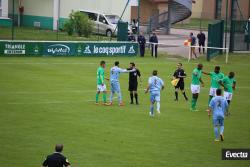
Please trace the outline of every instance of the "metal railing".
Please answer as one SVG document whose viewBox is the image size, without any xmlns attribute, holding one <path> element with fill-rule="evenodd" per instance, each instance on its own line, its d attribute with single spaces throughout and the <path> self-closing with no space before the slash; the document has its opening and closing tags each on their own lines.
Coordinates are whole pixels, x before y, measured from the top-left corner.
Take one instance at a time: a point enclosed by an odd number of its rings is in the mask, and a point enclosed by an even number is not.
<svg viewBox="0 0 250 167">
<path fill-rule="evenodd" d="M 192 1 L 190 0 L 173 0 L 169 2 L 169 4 L 168 11 L 158 14 L 151 16 L 149 20 L 148 29 L 148 33 L 157 30 L 155 29 L 164 28 L 168 31 L 169 28 L 170 30 L 170 25 L 184 20 L 190 16 L 191 15 Z"/>
</svg>

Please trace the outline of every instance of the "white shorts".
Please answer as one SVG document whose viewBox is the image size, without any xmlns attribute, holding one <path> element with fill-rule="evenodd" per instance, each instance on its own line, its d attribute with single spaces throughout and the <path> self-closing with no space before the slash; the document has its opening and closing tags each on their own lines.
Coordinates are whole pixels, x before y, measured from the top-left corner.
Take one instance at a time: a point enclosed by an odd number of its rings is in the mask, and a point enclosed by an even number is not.
<svg viewBox="0 0 250 167">
<path fill-rule="evenodd" d="M 200 93 L 200 85 L 195 85 L 191 84 L 191 90 L 192 94 L 195 94 Z"/>
<path fill-rule="evenodd" d="M 230 100 L 231 102 L 233 94 L 229 92 L 224 91 L 224 97 L 226 100 Z"/>
<path fill-rule="evenodd" d="M 217 88 L 212 88 L 211 86 L 210 90 L 209 95 L 215 97 L 216 95 Z"/>
<path fill-rule="evenodd" d="M 97 85 L 97 91 L 104 92 L 102 91 L 106 91 L 106 85 L 104 84 L 102 85 Z"/>
</svg>

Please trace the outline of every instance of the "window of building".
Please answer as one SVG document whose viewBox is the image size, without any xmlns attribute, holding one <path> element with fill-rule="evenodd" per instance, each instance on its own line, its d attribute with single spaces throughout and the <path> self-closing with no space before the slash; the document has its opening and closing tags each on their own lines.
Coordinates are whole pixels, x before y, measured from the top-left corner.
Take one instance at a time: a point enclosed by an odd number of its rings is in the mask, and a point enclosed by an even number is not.
<svg viewBox="0 0 250 167">
<path fill-rule="evenodd" d="M 99 18 L 99 22 L 101 22 L 105 24 L 109 24 L 108 23 L 103 15 L 100 15 Z"/>
<path fill-rule="evenodd" d="M 221 19 L 221 15 L 222 5 L 222 0 L 216 0 L 216 4 L 215 13 L 215 19 Z"/>
</svg>

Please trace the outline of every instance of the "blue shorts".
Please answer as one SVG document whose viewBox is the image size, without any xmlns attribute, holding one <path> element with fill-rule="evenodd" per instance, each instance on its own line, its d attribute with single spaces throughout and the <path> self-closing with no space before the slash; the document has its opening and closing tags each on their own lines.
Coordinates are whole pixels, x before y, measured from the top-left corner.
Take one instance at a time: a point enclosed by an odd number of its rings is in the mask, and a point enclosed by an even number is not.
<svg viewBox="0 0 250 167">
<path fill-rule="evenodd" d="M 114 92 L 120 92 L 120 83 L 118 82 L 111 82 L 111 91 Z"/>
<path fill-rule="evenodd" d="M 150 92 L 150 101 L 153 102 L 160 102 L 160 92 Z"/>
<path fill-rule="evenodd" d="M 216 126 L 224 126 L 224 118 L 222 117 L 216 117 L 218 118 L 213 118 L 213 125 Z"/>
</svg>

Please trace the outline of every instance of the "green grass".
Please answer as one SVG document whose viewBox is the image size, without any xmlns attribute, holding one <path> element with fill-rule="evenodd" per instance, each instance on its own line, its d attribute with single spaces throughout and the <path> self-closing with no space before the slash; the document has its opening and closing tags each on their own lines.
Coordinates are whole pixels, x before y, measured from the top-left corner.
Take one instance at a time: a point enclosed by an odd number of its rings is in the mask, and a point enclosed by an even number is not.
<svg viewBox="0 0 250 167">
<path fill-rule="evenodd" d="M 59 31 L 57 37 L 57 32 L 49 30 L 37 29 L 38 28 L 20 27 L 15 27 L 14 30 L 14 39 L 17 40 L 46 40 L 46 41 L 50 40 L 71 41 L 96 41 L 109 40 L 111 39 L 102 35 L 91 35 L 89 38 L 81 37 L 76 36 L 78 35 L 68 36 L 66 32 Z M 11 27 L 0 27 L 0 39 L 12 39 L 12 31 Z"/>
<path fill-rule="evenodd" d="M 189 23 L 181 23 L 181 22 L 172 26 L 175 28 L 191 29 L 195 29 L 200 30 L 201 27 L 202 30 L 206 30 L 208 29 L 208 25 L 214 21 L 211 20 L 201 19 L 194 18 L 190 19 Z"/>
<path fill-rule="evenodd" d="M 250 92 L 249 81 L 249 55 L 230 55 L 229 64 L 224 64 L 224 57 L 218 57 L 207 63 L 204 58 L 188 63 L 182 58 L 174 59 L 162 56 L 158 59 L 152 59 L 148 54 L 146 58 L 116 57 L 56 57 L 0 57 L 0 143 L 1 147 L 0 158 L 1 165 L 5 167 L 32 167 L 41 165 L 46 155 L 52 153 L 55 143 L 63 143 L 65 147 L 64 153 L 69 159 L 73 166 L 82 167 L 95 167 L 99 166 L 108 167 L 165 167 L 169 166 L 194 167 L 204 166 L 223 167 L 245 167 L 250 165 L 250 161 L 221 161 L 221 148 L 250 148 L 249 96 Z M 174 72 L 176 65 L 180 60 L 183 64 L 188 76 L 186 80 L 187 96 L 192 96 L 189 89 L 191 72 L 197 62 L 204 62 L 204 71 L 212 71 L 215 64 L 221 64 L 223 73 L 227 73 L 232 70 L 236 72 L 237 87 L 230 108 L 232 115 L 225 120 L 225 142 L 214 143 L 212 120 L 209 120 L 206 112 L 209 87 L 209 77 L 203 76 L 206 86 L 202 88 L 198 103 L 199 112 L 189 112 L 189 105 L 180 94 L 180 102 L 174 102 L 174 91 L 170 84 L 170 75 Z M 94 101 L 96 86 L 96 70 L 101 59 L 106 59 L 107 64 L 106 75 L 109 76 L 109 70 L 115 60 L 120 60 L 120 66 L 124 68 L 128 66 L 129 62 L 134 61 L 142 73 L 143 84 L 139 91 L 140 106 L 129 105 L 128 82 L 128 74 L 122 74 L 120 79 L 123 97 L 126 106 L 118 107 L 117 100 L 114 106 L 94 106 Z M 166 88 L 161 95 L 161 115 L 154 118 L 149 118 L 149 94 L 145 95 L 143 91 L 147 84 L 147 80 L 153 69 L 157 69 L 166 84 Z"/>
</svg>

